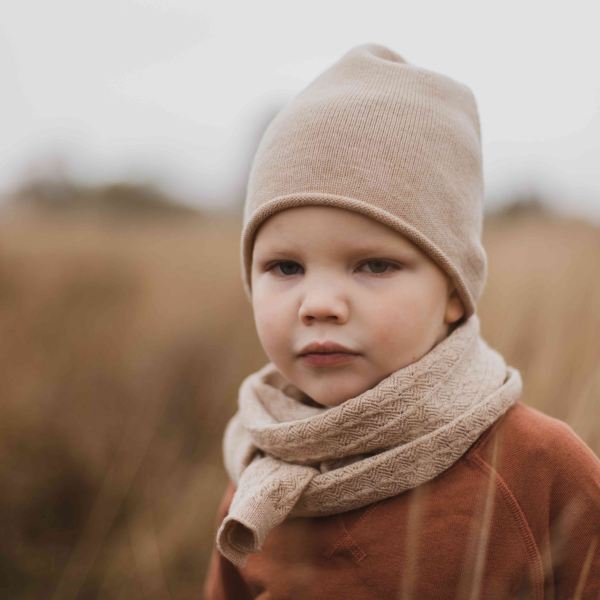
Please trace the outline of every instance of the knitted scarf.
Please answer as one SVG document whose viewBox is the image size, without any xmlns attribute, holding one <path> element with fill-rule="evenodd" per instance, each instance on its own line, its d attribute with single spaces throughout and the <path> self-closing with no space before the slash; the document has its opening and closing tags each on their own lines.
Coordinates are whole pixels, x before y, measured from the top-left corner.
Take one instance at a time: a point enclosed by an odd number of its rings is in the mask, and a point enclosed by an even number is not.
<svg viewBox="0 0 600 600">
<path fill-rule="evenodd" d="M 244 379 L 239 389 L 238 410 L 227 424 L 223 440 L 225 467 L 236 488 L 228 513 L 219 527 L 216 540 L 219 551 L 235 565 L 243 567 L 249 553 L 259 552 L 269 532 L 288 517 L 323 516 L 351 510 L 395 495 L 429 481 L 447 469 L 463 455 L 476 439 L 516 402 L 523 388 L 519 371 L 507 365 L 501 355 L 487 344 L 480 335 L 480 323 L 476 312 L 419 360 L 390 374 L 373 387 L 335 407 L 324 407 L 306 401 L 306 396 L 285 378 L 271 362 Z"/>
</svg>

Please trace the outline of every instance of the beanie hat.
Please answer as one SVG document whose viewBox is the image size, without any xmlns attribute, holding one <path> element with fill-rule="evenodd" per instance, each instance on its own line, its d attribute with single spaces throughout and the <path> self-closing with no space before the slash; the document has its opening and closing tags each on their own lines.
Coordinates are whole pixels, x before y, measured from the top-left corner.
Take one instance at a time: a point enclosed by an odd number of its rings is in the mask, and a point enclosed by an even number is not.
<svg viewBox="0 0 600 600">
<path fill-rule="evenodd" d="M 466 318 L 474 313 L 487 276 L 487 258 L 481 242 L 483 185 L 480 126 L 476 101 L 469 87 L 446 76 L 408 63 L 398 54 L 380 44 L 368 43 L 353 47 L 307 86 L 280 111 L 269 124 L 261 138 L 251 166 L 246 193 L 241 240 L 242 277 L 246 294 L 251 300 L 251 269 L 254 240 L 259 227 L 269 217 L 288 208 L 312 205 L 338 207 L 357 212 L 382 223 L 401 233 L 421 249 L 449 276 L 464 304 Z"/>
</svg>

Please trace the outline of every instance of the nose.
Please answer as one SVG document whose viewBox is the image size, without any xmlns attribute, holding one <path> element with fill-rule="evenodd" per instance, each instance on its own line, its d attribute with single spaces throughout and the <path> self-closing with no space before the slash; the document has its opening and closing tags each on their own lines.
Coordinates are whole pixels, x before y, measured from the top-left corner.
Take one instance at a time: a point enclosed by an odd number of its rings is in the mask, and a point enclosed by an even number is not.
<svg viewBox="0 0 600 600">
<path fill-rule="evenodd" d="M 347 301 L 343 299 L 340 291 L 329 285 L 316 285 L 305 291 L 299 310 L 298 316 L 303 323 L 309 324 L 315 321 L 330 321 L 340 323 L 345 323 L 348 319 L 349 309 Z"/>
</svg>

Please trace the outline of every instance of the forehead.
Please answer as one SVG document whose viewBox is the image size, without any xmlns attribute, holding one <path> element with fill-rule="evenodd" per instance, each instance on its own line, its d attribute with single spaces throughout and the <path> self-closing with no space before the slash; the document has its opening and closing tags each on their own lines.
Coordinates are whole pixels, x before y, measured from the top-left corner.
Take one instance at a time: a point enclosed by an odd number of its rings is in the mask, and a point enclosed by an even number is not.
<svg viewBox="0 0 600 600">
<path fill-rule="evenodd" d="M 369 248 L 388 247 L 421 253 L 420 249 L 410 240 L 399 232 L 360 213 L 336 207 L 324 206 L 303 206 L 286 209 L 269 217 L 259 228 L 254 241 L 254 248 L 256 252 L 266 251 L 282 247 L 298 249 L 316 246 L 355 249 L 361 247 Z"/>
</svg>

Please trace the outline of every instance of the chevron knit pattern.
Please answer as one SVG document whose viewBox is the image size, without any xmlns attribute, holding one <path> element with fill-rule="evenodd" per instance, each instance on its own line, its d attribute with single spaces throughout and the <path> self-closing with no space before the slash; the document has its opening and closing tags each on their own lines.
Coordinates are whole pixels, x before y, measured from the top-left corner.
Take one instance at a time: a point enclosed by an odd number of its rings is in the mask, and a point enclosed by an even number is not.
<svg viewBox="0 0 600 600">
<path fill-rule="evenodd" d="M 396 495 L 431 480 L 456 462 L 486 429 L 508 410 L 518 399 L 523 388 L 519 371 L 507 365 L 501 355 L 481 338 L 479 316 L 475 313 L 419 360 L 389 375 L 372 388 L 334 407 L 319 407 L 302 401 L 303 394 L 270 363 L 247 377 L 240 386 L 237 412 L 228 423 L 223 440 L 225 467 L 237 488 L 228 512 L 217 533 L 217 546 L 222 554 L 238 566 L 243 566 L 249 553 L 258 552 L 269 532 L 288 517 L 323 516 L 355 509 Z"/>
</svg>

